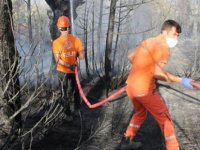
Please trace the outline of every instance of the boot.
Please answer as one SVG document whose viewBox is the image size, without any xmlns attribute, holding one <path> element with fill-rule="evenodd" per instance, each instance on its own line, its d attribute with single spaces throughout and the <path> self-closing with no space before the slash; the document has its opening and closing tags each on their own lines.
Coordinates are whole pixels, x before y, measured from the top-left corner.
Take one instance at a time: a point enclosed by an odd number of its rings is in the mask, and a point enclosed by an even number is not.
<svg viewBox="0 0 200 150">
<path fill-rule="evenodd" d="M 126 140 L 121 144 L 120 149 L 121 150 L 131 150 L 138 149 L 142 147 L 142 143 L 141 142 L 137 142 L 133 140 Z"/>
</svg>

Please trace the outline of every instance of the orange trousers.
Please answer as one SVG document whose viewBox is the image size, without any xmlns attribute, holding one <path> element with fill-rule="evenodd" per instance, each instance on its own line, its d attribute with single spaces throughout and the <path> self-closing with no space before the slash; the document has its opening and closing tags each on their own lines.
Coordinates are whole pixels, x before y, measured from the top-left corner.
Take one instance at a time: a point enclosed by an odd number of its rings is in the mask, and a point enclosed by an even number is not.
<svg viewBox="0 0 200 150">
<path fill-rule="evenodd" d="M 125 135 L 125 137 L 130 139 L 131 140 L 134 138 L 138 130 L 145 120 L 147 115 L 147 112 L 149 112 L 157 122 L 158 123 L 163 134 L 165 139 L 166 147 L 167 150 L 179 150 L 179 145 L 177 140 L 175 134 L 173 123 L 170 116 L 169 112 L 165 103 L 163 99 L 160 94 L 156 91 L 152 92 L 145 96 L 137 97 L 133 96 L 131 88 L 127 86 L 126 90 L 128 96 L 132 102 L 135 109 L 135 114 L 133 114 L 132 119 L 131 117 L 130 123 L 124 135 Z"/>
</svg>

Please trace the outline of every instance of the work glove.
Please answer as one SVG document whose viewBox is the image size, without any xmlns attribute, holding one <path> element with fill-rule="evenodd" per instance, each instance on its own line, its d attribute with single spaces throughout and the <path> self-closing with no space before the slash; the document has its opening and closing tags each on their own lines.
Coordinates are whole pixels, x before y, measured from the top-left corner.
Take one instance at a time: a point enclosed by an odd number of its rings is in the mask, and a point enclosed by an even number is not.
<svg viewBox="0 0 200 150">
<path fill-rule="evenodd" d="M 75 71 L 76 65 L 74 64 L 70 64 L 68 67 L 70 70 Z"/>
<path fill-rule="evenodd" d="M 188 89 L 192 89 L 194 87 L 189 83 L 194 80 L 191 80 L 193 79 L 188 78 L 182 78 L 180 84 L 184 87 Z"/>
</svg>

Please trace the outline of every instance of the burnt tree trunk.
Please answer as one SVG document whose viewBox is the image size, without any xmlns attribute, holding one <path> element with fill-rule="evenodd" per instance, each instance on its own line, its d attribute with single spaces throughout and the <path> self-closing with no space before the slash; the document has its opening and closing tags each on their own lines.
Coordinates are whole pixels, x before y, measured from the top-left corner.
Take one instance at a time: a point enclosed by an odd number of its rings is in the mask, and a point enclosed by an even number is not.
<svg viewBox="0 0 200 150">
<path fill-rule="evenodd" d="M 18 54 L 15 48 L 15 46 L 13 32 L 12 8 L 12 4 L 11 0 L 1 0 L 0 3 L 0 71 L 0 117 L 0 129 L 1 127 L 0 134 L 0 149 L 2 149 L 6 147 L 11 139 L 12 131 L 16 131 L 15 125 L 19 125 L 21 120 L 21 116 L 22 115 L 18 114 L 14 121 L 9 119 L 9 117 L 15 113 L 15 111 L 19 109 L 20 105 L 20 98 L 19 91 L 20 91 L 18 75 Z"/>
<path fill-rule="evenodd" d="M 31 11 L 31 0 L 29 0 L 27 1 L 27 5 L 28 19 L 28 23 L 29 37 L 29 43 L 31 44 L 33 39 L 32 30 L 32 24 Z"/>
<path fill-rule="evenodd" d="M 106 42 L 105 59 L 105 75 L 106 81 L 107 93 L 108 95 L 108 91 L 110 87 L 111 75 L 111 55 L 112 51 L 113 35 L 115 22 L 115 18 L 116 6 L 117 0 L 111 0 L 110 13 L 109 17 L 109 21 L 107 33 Z"/>
<path fill-rule="evenodd" d="M 84 31 L 84 39 L 83 37 L 84 43 L 85 57 L 86 72 L 88 77 L 90 76 L 89 66 L 88 57 L 88 51 L 87 47 L 89 46 L 87 46 L 88 40 L 88 15 L 87 4 L 87 0 L 86 0 L 85 4 L 84 17 L 83 29 Z"/>
</svg>

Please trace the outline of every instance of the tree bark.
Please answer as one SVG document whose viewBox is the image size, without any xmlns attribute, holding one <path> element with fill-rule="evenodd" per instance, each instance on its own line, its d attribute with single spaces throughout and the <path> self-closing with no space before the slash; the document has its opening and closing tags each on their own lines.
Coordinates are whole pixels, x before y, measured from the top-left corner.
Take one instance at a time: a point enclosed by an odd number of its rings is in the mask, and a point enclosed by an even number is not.
<svg viewBox="0 0 200 150">
<path fill-rule="evenodd" d="M 119 35 L 121 24 L 121 7 L 122 3 L 121 0 L 119 2 L 120 4 L 118 17 L 117 32 L 115 43 L 113 55 L 112 68 L 116 67 L 115 66 L 115 61 L 116 57 L 115 59 L 116 56 L 118 44 L 119 39 Z"/>
<path fill-rule="evenodd" d="M 98 26 L 98 30 L 97 28 L 98 32 L 97 30 L 98 39 L 97 46 L 99 52 L 101 49 L 101 43 L 102 45 L 101 41 L 101 37 L 102 33 L 101 34 L 102 30 L 102 24 L 103 10 L 103 6 L 104 0 L 101 0 L 100 5 L 99 19 Z"/>
<path fill-rule="evenodd" d="M 87 43 L 88 39 L 88 15 L 87 4 L 87 0 L 85 2 L 84 18 L 84 23 L 83 27 L 84 31 L 84 41 L 85 45 L 84 43 L 85 57 L 85 61 L 86 71 L 88 78 L 90 75 L 89 67 L 88 58 L 88 52 L 87 45 L 88 41 Z"/>
<path fill-rule="evenodd" d="M 0 117 L 0 128 L 1 126 L 0 135 L 0 149 L 2 149 L 2 146 L 9 143 L 8 140 L 10 140 L 11 131 L 14 131 L 16 126 L 12 126 L 17 122 L 18 126 L 20 124 L 21 118 L 21 114 L 17 115 L 17 117 L 15 117 L 15 121 L 9 120 L 9 117 L 16 111 L 20 108 L 20 95 L 19 93 L 20 89 L 18 75 L 18 53 L 15 47 L 13 32 L 12 8 L 12 4 L 11 0 L 1 0 L 0 3 L 0 71 Z"/>
<path fill-rule="evenodd" d="M 117 0 L 111 0 L 110 13 L 109 17 L 109 21 L 107 33 L 106 42 L 105 59 L 105 76 L 107 89 L 107 93 L 108 95 L 108 91 L 110 87 L 111 75 L 111 56 L 112 50 L 113 34 L 114 30 L 115 16 L 116 6 Z"/>
<path fill-rule="evenodd" d="M 94 6 L 94 2 L 93 0 L 93 4 L 92 15 L 92 34 L 91 39 L 92 37 L 91 42 L 92 40 L 92 46 L 91 44 L 92 48 L 92 68 L 93 72 L 95 68 L 94 65 L 95 61 L 94 50 L 95 52 L 94 45 L 94 39 L 95 25 L 95 13 L 94 8 L 95 10 Z"/>
<path fill-rule="evenodd" d="M 32 24 L 31 11 L 31 0 L 29 0 L 27 1 L 27 5 L 28 19 L 28 23 L 29 37 L 29 43 L 32 43 L 32 38 L 33 40 L 32 33 Z"/>
</svg>

